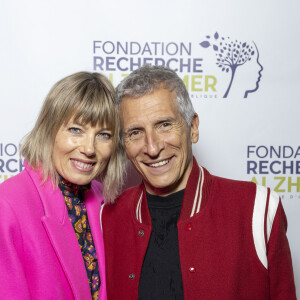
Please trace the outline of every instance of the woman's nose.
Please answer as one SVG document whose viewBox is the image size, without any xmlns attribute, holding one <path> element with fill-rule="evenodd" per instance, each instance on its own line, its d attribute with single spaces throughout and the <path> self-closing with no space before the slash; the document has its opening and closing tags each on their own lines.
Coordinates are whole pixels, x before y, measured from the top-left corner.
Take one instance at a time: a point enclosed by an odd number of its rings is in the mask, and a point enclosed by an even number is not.
<svg viewBox="0 0 300 300">
<path fill-rule="evenodd" d="M 82 142 L 81 148 L 81 152 L 85 154 L 87 156 L 93 156 L 95 153 L 95 143 L 94 138 L 88 137 L 86 137 Z"/>
</svg>

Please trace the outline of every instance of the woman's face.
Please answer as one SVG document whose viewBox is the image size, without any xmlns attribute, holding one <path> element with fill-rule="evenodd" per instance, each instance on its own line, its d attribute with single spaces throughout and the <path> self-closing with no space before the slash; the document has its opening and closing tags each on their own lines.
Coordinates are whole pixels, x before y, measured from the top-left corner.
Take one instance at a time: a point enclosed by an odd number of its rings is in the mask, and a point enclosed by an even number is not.
<svg viewBox="0 0 300 300">
<path fill-rule="evenodd" d="M 67 124 L 61 126 L 56 135 L 52 156 L 53 163 L 56 170 L 63 178 L 72 183 L 80 185 L 88 184 L 104 170 L 110 158 L 113 148 L 112 129 L 97 125 L 96 126 L 78 124 L 71 119 Z"/>
</svg>

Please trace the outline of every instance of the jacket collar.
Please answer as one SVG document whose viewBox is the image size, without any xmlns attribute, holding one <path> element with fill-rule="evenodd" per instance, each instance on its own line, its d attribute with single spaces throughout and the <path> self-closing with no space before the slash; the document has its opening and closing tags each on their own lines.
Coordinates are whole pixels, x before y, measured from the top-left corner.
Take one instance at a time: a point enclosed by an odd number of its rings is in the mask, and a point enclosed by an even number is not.
<svg viewBox="0 0 300 300">
<path fill-rule="evenodd" d="M 59 188 L 53 185 L 49 177 L 44 184 L 42 181 L 42 172 L 33 170 L 26 162 L 24 162 L 25 168 L 32 179 L 38 191 L 44 210 L 44 215 L 41 219 L 47 233 L 50 241 L 56 253 L 67 278 L 74 295 L 74 299 L 87 299 L 87 295 L 91 295 L 84 264 L 82 256 L 74 230 L 69 220 L 67 210 L 63 196 Z M 92 217 L 90 222 L 94 222 Z M 93 237 L 95 236 L 93 231 Z M 97 248 L 97 243 L 95 242 Z"/>
<path fill-rule="evenodd" d="M 193 165 L 185 190 L 183 202 L 181 211 L 179 221 L 182 221 L 197 215 L 206 204 L 208 200 L 209 193 L 211 184 L 211 176 L 208 171 L 204 168 L 198 165 L 196 160 L 197 159 L 193 158 Z M 135 216 L 138 221 L 139 222 L 147 225 L 151 225 L 151 217 L 149 211 L 146 196 L 145 184 L 141 183 L 139 187 L 135 203 Z"/>
<path fill-rule="evenodd" d="M 103 203 L 102 198 L 102 186 L 99 182 L 92 181 L 91 187 L 89 191 L 85 195 L 85 202 L 86 206 L 91 230 L 98 259 L 99 263 L 99 268 L 101 283 L 99 294 L 99 299 L 103 300 L 107 299 L 106 288 L 105 262 L 105 257 L 103 237 L 100 224 L 100 208 Z M 101 201 L 98 199 L 101 198 Z"/>
</svg>

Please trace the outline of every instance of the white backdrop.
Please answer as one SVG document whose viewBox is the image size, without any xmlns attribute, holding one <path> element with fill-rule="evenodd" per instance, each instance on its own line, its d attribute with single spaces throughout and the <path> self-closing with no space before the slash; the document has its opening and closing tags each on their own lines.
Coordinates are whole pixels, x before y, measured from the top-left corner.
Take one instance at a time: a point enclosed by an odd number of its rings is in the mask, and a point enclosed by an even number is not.
<svg viewBox="0 0 300 300">
<path fill-rule="evenodd" d="M 281 195 L 289 223 L 288 234 L 292 254 L 297 292 L 300 297 L 300 238 L 297 232 L 300 224 L 300 174 L 299 111 L 300 107 L 298 89 L 300 78 L 298 54 L 300 43 L 300 20 L 298 16 L 300 4 L 297 0 L 282 1 L 276 0 L 254 1 L 228 0 L 192 1 L 170 0 L 134 1 L 64 0 L 40 1 L 36 0 L 20 1 L 2 0 L 0 12 L 1 64 L 1 91 L 0 182 L 22 170 L 18 155 L 19 141 L 33 126 L 42 102 L 52 85 L 61 78 L 74 72 L 84 70 L 101 72 L 109 76 L 115 85 L 133 68 L 142 63 L 164 63 L 177 70 L 186 83 L 196 110 L 200 118 L 200 140 L 194 148 L 195 155 L 199 162 L 214 174 L 234 179 L 255 180 L 274 189 Z M 232 85 L 228 90 L 233 71 Z"/>
</svg>

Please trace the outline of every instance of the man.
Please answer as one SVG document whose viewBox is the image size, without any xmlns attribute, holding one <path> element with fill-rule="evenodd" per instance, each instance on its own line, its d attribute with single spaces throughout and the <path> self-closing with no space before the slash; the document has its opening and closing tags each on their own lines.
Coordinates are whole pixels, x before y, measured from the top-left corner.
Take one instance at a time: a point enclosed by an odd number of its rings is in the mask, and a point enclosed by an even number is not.
<svg viewBox="0 0 300 300">
<path fill-rule="evenodd" d="M 105 205 L 102 214 L 103 233 L 105 242 L 108 300 L 142 300 L 255 299 L 296 299 L 290 251 L 286 235 L 286 218 L 279 198 L 274 192 L 250 182 L 233 181 L 214 176 L 198 164 L 192 153 L 192 144 L 197 142 L 199 134 L 198 130 L 199 120 L 194 110 L 183 82 L 174 72 L 165 67 L 151 66 L 143 66 L 124 79 L 117 88 L 117 94 L 122 131 L 122 138 L 127 156 L 142 178 L 142 183 L 124 192 L 114 205 Z"/>
</svg>

